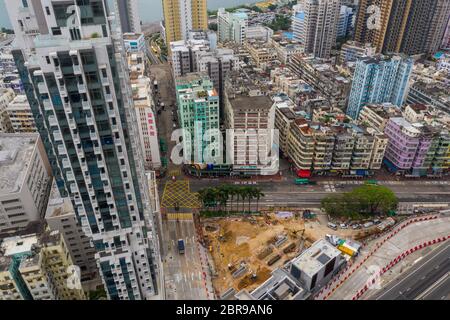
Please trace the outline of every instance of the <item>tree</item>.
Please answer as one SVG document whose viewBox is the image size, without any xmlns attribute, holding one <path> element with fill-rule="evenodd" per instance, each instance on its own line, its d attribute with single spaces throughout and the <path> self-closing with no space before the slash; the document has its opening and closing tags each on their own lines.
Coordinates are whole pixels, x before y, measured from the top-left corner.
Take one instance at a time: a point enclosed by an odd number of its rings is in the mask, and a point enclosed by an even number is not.
<svg viewBox="0 0 450 320">
<path fill-rule="evenodd" d="M 255 191 L 254 196 L 257 200 L 257 210 L 256 210 L 258 213 L 259 209 L 259 201 L 262 197 L 266 196 L 262 192 L 260 188 L 256 188 Z"/>
<path fill-rule="evenodd" d="M 354 189 L 350 192 L 339 195 L 332 195 L 323 199 L 321 203 L 324 210 L 329 214 L 333 216 L 345 216 L 355 218 L 361 215 L 364 216 L 373 216 L 379 214 L 386 215 L 390 210 L 395 210 L 398 204 L 398 200 L 395 194 L 388 187 L 373 185 L 365 185 Z"/>
</svg>

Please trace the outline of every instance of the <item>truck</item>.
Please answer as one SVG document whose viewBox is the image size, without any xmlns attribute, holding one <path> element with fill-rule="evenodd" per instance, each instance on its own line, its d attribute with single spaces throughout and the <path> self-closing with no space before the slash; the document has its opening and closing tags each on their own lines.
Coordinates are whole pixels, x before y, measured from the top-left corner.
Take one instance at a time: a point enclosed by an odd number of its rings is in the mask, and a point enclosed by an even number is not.
<svg viewBox="0 0 450 320">
<path fill-rule="evenodd" d="M 184 241 L 183 239 L 179 239 L 178 242 L 178 248 L 179 254 L 184 254 L 185 250 L 185 246 Z"/>
</svg>

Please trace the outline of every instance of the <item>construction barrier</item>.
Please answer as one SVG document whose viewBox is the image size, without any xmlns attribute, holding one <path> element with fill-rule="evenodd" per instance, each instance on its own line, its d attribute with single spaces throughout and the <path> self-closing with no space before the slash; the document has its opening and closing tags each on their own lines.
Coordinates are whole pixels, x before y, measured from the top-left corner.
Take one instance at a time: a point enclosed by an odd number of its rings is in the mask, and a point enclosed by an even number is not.
<svg viewBox="0 0 450 320">
<path fill-rule="evenodd" d="M 380 277 L 394 266 L 397 264 L 407 256 L 407 252 L 411 253 L 419 250 L 428 246 L 445 241 L 450 238 L 450 234 L 449 236 L 438 238 L 431 241 L 427 241 L 421 244 L 420 245 L 406 251 L 393 260 L 386 266 L 380 271 L 379 275 Z M 353 296 L 352 300 L 358 300 L 369 288 L 369 287 L 366 282 L 364 287 L 358 291 L 356 295 Z M 376 279 L 377 278 L 375 278 L 370 281 L 370 278 L 368 282 L 374 284 Z"/>
</svg>

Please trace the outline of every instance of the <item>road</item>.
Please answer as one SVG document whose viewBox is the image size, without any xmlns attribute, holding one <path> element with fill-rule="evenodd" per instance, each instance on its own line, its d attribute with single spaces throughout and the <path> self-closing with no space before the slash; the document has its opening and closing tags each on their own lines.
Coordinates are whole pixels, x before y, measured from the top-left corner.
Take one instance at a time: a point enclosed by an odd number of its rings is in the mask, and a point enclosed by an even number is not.
<svg viewBox="0 0 450 320">
<path fill-rule="evenodd" d="M 335 300 L 351 300 L 356 294 L 372 277 L 373 273 L 386 266 L 394 259 L 404 252 L 427 241 L 433 240 L 440 237 L 448 236 L 450 233 L 450 217 L 441 217 L 437 219 L 419 222 L 414 223 L 406 227 L 394 236 L 386 241 L 377 249 L 376 245 L 381 239 L 368 244 L 361 252 L 354 264 L 356 267 L 366 256 L 370 256 L 356 271 L 352 272 L 353 268 L 348 269 L 345 274 L 341 276 L 343 280 L 347 274 L 348 276 L 347 280 L 342 283 L 331 295 L 328 299 Z M 383 288 L 385 280 L 391 274 L 387 273 L 381 277 L 380 282 L 376 282 L 382 287 L 372 286 L 366 294 L 368 296 L 378 294 L 378 290 Z M 371 255 L 369 254 L 374 250 L 377 250 Z"/>
<path fill-rule="evenodd" d="M 309 206 L 315 206 L 319 205 L 322 199 L 331 194 L 337 194 L 350 191 L 359 185 L 363 184 L 363 181 L 323 182 L 315 186 L 296 186 L 291 180 L 268 182 L 254 182 L 250 180 L 244 182 L 233 180 L 226 181 L 217 179 L 202 180 L 196 179 L 191 179 L 191 189 L 195 192 L 207 186 L 217 186 L 224 183 L 228 183 L 251 184 L 260 187 L 265 196 L 258 204 L 262 207 L 284 206 L 288 207 Z M 450 182 L 446 181 L 440 181 L 436 184 L 426 184 L 423 182 L 402 181 L 404 182 L 392 181 L 387 181 L 382 184 L 390 188 L 398 196 L 400 203 L 450 203 Z M 337 187 L 337 183 L 344 183 L 343 187 Z"/>
<path fill-rule="evenodd" d="M 447 241 L 437 249 L 433 251 L 426 256 L 418 263 L 409 272 L 393 281 L 384 289 L 378 294 L 372 297 L 372 299 L 381 300 L 450 300 L 450 243 Z"/>
<path fill-rule="evenodd" d="M 206 290 L 203 278 L 203 269 L 200 258 L 193 220 L 182 220 L 178 222 L 174 221 L 164 221 L 163 224 L 165 243 L 164 245 L 166 254 L 164 258 L 165 273 L 166 299 L 171 300 L 202 300 L 207 299 Z M 185 242 L 185 254 L 179 254 L 177 244 L 178 239 L 183 239 Z"/>
</svg>

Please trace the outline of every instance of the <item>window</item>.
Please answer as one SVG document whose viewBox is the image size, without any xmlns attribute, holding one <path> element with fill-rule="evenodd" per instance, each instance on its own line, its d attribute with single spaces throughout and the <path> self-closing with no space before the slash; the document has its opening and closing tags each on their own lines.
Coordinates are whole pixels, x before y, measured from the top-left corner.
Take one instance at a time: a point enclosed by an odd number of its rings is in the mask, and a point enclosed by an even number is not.
<svg viewBox="0 0 450 320">
<path fill-rule="evenodd" d="M 47 65 L 48 64 L 52 63 L 51 62 L 49 56 L 44 57 L 46 58 Z"/>
<path fill-rule="evenodd" d="M 62 33 L 60 27 L 52 27 L 51 30 L 52 30 L 52 34 L 55 35 L 62 35 Z"/>
<path fill-rule="evenodd" d="M 51 15 L 51 14 L 50 10 L 48 6 L 45 7 L 45 8 L 47 15 Z"/>
<path fill-rule="evenodd" d="M 22 4 L 24 8 L 27 8 L 28 7 L 28 3 L 27 0 L 22 0 Z"/>
</svg>

